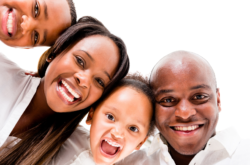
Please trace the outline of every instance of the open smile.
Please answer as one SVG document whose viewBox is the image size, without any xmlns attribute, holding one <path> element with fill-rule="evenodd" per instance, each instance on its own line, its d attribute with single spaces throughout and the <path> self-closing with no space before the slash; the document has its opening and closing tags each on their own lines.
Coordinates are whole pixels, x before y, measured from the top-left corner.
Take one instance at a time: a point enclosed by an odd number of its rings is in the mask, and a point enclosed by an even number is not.
<svg viewBox="0 0 250 165">
<path fill-rule="evenodd" d="M 57 86 L 56 90 L 58 95 L 64 103 L 68 104 L 69 105 L 75 104 L 77 102 L 81 101 L 82 99 L 81 95 L 80 95 L 72 84 L 66 80 L 62 79 L 60 79 L 57 84 Z"/>
<path fill-rule="evenodd" d="M 170 126 L 171 129 L 177 134 L 181 136 L 192 136 L 196 134 L 204 125 L 205 124 L 191 124 L 193 125 L 179 126 Z"/>
<path fill-rule="evenodd" d="M 103 139 L 101 142 L 100 150 L 101 150 L 102 155 L 108 158 L 114 158 L 122 149 L 122 145 L 109 139 Z"/>
<path fill-rule="evenodd" d="M 2 29 L 4 33 L 7 37 L 11 37 L 15 36 L 15 35 L 17 31 L 17 22 L 15 10 L 12 9 L 14 8 L 10 8 L 7 12 L 4 13 L 2 20 Z"/>
</svg>

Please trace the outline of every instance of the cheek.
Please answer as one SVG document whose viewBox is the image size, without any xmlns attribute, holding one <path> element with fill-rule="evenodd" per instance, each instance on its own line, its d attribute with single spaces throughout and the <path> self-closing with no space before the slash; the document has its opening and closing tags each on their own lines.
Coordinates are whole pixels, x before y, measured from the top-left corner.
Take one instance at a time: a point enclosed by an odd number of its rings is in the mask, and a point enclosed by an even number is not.
<svg viewBox="0 0 250 165">
<path fill-rule="evenodd" d="M 166 124 L 170 122 L 171 119 L 174 115 L 174 108 L 172 107 L 170 108 L 164 107 L 158 104 L 156 104 L 155 118 L 157 127 L 162 127 Z"/>
<path fill-rule="evenodd" d="M 24 36 L 21 37 L 21 38 L 13 40 L 1 40 L 2 42 L 9 46 L 16 47 L 29 47 L 33 46 L 31 45 L 29 40 L 28 37 Z"/>
</svg>

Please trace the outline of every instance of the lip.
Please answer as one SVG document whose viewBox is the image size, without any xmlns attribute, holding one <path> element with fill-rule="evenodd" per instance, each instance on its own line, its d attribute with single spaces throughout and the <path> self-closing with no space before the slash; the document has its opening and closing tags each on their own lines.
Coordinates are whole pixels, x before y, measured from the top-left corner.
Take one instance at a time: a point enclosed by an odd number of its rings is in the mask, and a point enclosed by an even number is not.
<svg viewBox="0 0 250 165">
<path fill-rule="evenodd" d="M 80 92 L 71 84 L 68 80 L 60 78 L 57 82 L 56 88 L 56 92 L 59 97 L 64 103 L 68 105 L 72 105 L 78 102 L 82 101 L 82 96 Z M 59 90 L 59 85 L 60 87 L 61 80 L 63 80 L 76 92 L 78 92 L 76 93 L 80 95 L 80 96 L 79 98 L 72 102 L 69 101 L 65 98 L 64 97 Z"/>
<path fill-rule="evenodd" d="M 100 145 L 99 149 L 100 147 L 100 151 L 103 156 L 107 158 L 111 159 L 117 156 L 118 152 L 119 154 L 123 147 L 124 146 L 119 143 L 117 141 L 116 143 L 120 144 L 121 148 L 120 146 L 118 150 L 114 155 L 110 155 L 106 153 L 102 150 L 102 146 L 101 148 L 102 143 L 105 139 L 108 140 L 115 141 L 113 139 L 109 138 L 103 138 L 101 141 Z"/>
<path fill-rule="evenodd" d="M 191 137 L 195 136 L 203 129 L 204 129 L 205 122 L 193 122 L 186 124 L 187 123 L 173 124 L 169 125 L 169 129 L 175 134 L 179 137 Z M 198 125 L 200 126 L 196 129 L 191 131 L 184 131 L 172 129 L 171 127 L 175 127 L 179 126 L 182 127 L 195 126 L 193 125 Z"/>
<path fill-rule="evenodd" d="M 16 11 L 12 8 L 8 9 L 8 10 L 4 12 L 2 19 L 2 25 L 1 27 L 3 32 L 5 36 L 9 38 L 13 38 L 16 34 L 17 30 L 17 22 Z M 13 21 L 13 25 L 12 29 L 13 27 L 12 31 L 12 35 L 10 36 L 7 29 L 7 25 L 8 15 L 11 11 L 12 13 Z"/>
</svg>

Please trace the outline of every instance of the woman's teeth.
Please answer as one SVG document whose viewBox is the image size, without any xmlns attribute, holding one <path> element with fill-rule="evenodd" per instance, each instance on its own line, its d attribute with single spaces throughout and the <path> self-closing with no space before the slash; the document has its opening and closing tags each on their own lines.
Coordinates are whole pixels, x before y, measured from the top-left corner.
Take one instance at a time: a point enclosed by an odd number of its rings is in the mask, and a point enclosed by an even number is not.
<svg viewBox="0 0 250 165">
<path fill-rule="evenodd" d="M 13 20 L 12 13 L 10 13 L 8 14 L 7 27 L 8 33 L 12 34 L 13 30 Z"/>
<path fill-rule="evenodd" d="M 70 102 L 73 102 L 74 98 L 70 98 L 63 90 L 61 86 L 59 86 L 59 90 L 64 97 L 66 99 Z"/>
<path fill-rule="evenodd" d="M 63 80 L 62 79 L 62 83 L 67 89 L 76 99 L 80 98 L 80 94 L 79 96 L 67 83 Z"/>
<path fill-rule="evenodd" d="M 185 126 L 187 127 L 183 126 L 175 126 L 174 129 L 178 131 L 192 131 L 197 129 L 198 127 L 199 129 L 199 125 L 195 125 L 191 126 Z"/>
</svg>

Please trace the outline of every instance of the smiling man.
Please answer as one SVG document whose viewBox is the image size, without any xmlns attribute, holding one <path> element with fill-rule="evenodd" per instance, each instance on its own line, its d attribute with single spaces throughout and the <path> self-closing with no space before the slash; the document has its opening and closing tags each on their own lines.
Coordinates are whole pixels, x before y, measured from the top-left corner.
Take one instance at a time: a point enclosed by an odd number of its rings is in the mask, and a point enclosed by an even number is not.
<svg viewBox="0 0 250 165">
<path fill-rule="evenodd" d="M 76 13 L 74 5 L 72 0 L 0 0 L 0 40 L 7 45 L 14 47 L 25 47 L 27 48 L 37 46 L 48 46 L 52 45 L 62 32 L 70 26 L 76 22 Z"/>
<path fill-rule="evenodd" d="M 250 160 L 248 159 L 250 143 L 250 140 L 241 140 L 233 128 L 229 128 L 223 131 L 217 132 L 215 131 L 221 109 L 220 93 L 217 87 L 215 75 L 213 70 L 207 61 L 198 55 L 190 52 L 182 51 L 178 51 L 170 54 L 161 59 L 156 65 L 151 73 L 150 82 L 152 88 L 155 94 L 156 104 L 156 125 L 160 133 L 156 136 L 149 149 L 136 152 L 127 158 L 121 161 L 119 165 L 123 164 L 148 165 L 210 165 L 214 164 L 219 165 L 229 165 L 250 164 Z"/>
</svg>

